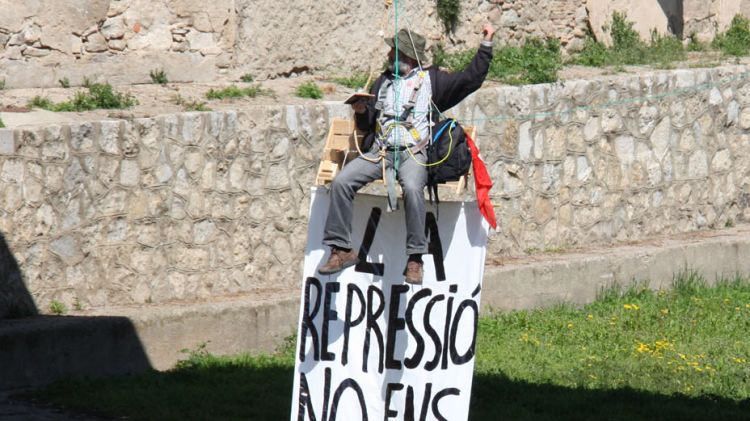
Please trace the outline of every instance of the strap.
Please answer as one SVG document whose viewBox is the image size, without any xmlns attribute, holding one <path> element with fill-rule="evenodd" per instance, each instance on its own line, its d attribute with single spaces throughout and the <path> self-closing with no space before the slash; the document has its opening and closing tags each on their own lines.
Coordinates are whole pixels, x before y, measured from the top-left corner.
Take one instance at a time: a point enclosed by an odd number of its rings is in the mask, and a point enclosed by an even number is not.
<svg viewBox="0 0 750 421">
<path fill-rule="evenodd" d="M 401 121 L 408 121 L 411 117 L 411 112 L 415 106 L 418 97 L 419 91 L 421 88 L 425 78 L 425 72 L 421 70 L 418 73 L 418 79 L 411 94 L 409 101 L 404 106 L 401 118 Z"/>
<path fill-rule="evenodd" d="M 386 158 L 383 161 L 383 172 L 385 176 L 387 195 L 387 211 L 389 212 L 398 211 L 398 202 L 397 195 L 395 187 L 395 171 L 389 171 L 386 165 Z M 399 151 L 394 153 L 400 153 Z"/>
</svg>

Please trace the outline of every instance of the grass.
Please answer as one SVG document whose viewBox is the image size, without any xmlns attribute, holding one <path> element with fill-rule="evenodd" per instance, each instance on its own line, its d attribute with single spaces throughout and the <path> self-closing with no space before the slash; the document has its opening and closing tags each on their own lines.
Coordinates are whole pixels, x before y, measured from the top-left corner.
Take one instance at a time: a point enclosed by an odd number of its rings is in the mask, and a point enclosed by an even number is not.
<svg viewBox="0 0 750 421">
<path fill-rule="evenodd" d="M 316 99 L 320 99 L 323 97 L 323 93 L 319 86 L 315 82 L 309 81 L 301 84 L 297 87 L 296 92 L 296 96 L 303 98 Z"/>
<path fill-rule="evenodd" d="M 247 83 L 252 83 L 254 80 L 253 74 L 247 73 L 245 74 L 244 74 L 240 77 L 240 81 Z"/>
<path fill-rule="evenodd" d="M 137 104 L 137 100 L 133 96 L 115 91 L 111 85 L 107 83 L 92 83 L 85 81 L 87 84 L 87 91 L 80 91 L 76 92 L 72 100 L 58 103 L 53 102 L 47 98 L 38 96 L 34 97 L 27 105 L 32 108 L 40 108 L 52 111 L 61 112 L 75 112 L 88 111 L 98 109 L 121 109 L 128 108 Z"/>
<path fill-rule="evenodd" d="M 6 80 L 4 79 L 0 79 L 0 90 L 4 90 L 6 87 Z"/>
<path fill-rule="evenodd" d="M 210 89 L 206 94 L 206 98 L 210 100 L 216 100 L 248 97 L 252 98 L 263 95 L 272 96 L 273 92 L 270 90 L 265 89 L 258 85 L 242 88 L 235 85 L 230 86 L 222 89 Z"/>
<path fill-rule="evenodd" d="M 69 88 L 70 86 L 70 82 L 68 78 L 66 77 L 64 77 L 60 79 L 58 81 L 62 88 Z"/>
<path fill-rule="evenodd" d="M 675 281 L 672 290 L 652 291 L 638 284 L 627 289 L 613 288 L 602 291 L 598 300 L 580 309 L 565 304 L 545 309 L 496 313 L 480 317 L 471 412 L 471 420 L 640 420 L 663 419 L 700 420 L 710 419 L 733 420 L 746 419 L 750 406 L 750 340 L 746 337 L 750 326 L 750 281 L 741 278 L 723 281 L 711 288 L 695 272 L 685 272 Z M 215 357 L 200 347 L 190 352 L 187 359 L 168 372 L 94 380 L 68 380 L 36 393 L 34 398 L 72 409 L 137 420 L 242 419 L 266 420 L 289 419 L 295 347 L 290 340 L 277 355 L 265 356 Z"/>
<path fill-rule="evenodd" d="M 2 119 L 0 117 L 0 128 L 4 128 L 6 127 Z"/>
</svg>

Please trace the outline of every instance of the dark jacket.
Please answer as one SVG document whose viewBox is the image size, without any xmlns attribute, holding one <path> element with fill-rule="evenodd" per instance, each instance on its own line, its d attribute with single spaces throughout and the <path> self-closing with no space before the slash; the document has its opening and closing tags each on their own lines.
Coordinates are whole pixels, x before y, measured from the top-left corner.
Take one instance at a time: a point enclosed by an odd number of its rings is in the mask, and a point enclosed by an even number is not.
<svg viewBox="0 0 750 421">
<path fill-rule="evenodd" d="M 450 109 L 476 90 L 480 88 L 487 75 L 492 57 L 492 47 L 480 45 L 479 49 L 469 65 L 463 71 L 455 73 L 449 73 L 434 67 L 428 68 L 432 91 L 432 101 L 440 112 Z M 367 133 L 363 141 L 362 149 L 366 151 L 371 148 L 374 140 L 374 132 L 378 115 L 375 105 L 378 92 L 386 78 L 393 79 L 393 74 L 389 71 L 384 71 L 373 85 L 370 91 L 375 97 L 368 102 L 364 113 L 360 114 L 355 113 L 355 120 L 358 129 Z"/>
</svg>

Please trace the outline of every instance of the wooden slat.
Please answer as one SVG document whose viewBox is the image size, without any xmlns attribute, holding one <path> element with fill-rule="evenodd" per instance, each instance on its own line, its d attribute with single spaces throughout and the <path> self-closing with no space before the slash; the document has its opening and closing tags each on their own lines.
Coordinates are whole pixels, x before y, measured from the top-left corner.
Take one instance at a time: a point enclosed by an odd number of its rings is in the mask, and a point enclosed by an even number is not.
<svg viewBox="0 0 750 421">
<path fill-rule="evenodd" d="M 348 162 L 352 156 L 356 157 L 358 153 L 356 149 L 354 132 L 356 127 L 353 120 L 334 118 L 331 122 L 316 179 L 316 185 L 324 185 L 331 182 L 335 176 L 341 169 L 345 162 Z M 471 171 L 465 176 L 461 177 L 459 181 L 446 183 L 440 186 L 454 189 L 457 194 L 461 193 L 468 187 L 468 179 L 471 175 Z M 465 126 L 464 129 L 469 136 L 476 141 L 476 127 L 472 126 Z M 375 180 L 379 183 L 384 183 L 384 180 Z M 359 134 L 360 141 L 364 134 Z"/>
</svg>

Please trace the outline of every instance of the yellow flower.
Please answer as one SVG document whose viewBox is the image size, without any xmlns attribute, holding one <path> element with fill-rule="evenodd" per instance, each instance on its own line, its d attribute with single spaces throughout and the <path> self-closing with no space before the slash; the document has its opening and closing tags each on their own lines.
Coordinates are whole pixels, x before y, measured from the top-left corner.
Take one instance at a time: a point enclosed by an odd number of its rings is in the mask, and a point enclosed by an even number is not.
<svg viewBox="0 0 750 421">
<path fill-rule="evenodd" d="M 573 323 L 568 323 L 567 326 L 569 329 L 573 328 L 574 324 L 573 326 Z"/>
<path fill-rule="evenodd" d="M 638 346 L 636 350 L 637 352 L 642 353 L 651 353 L 652 351 L 649 346 L 649 345 L 639 342 L 638 341 Z"/>
<path fill-rule="evenodd" d="M 594 316 L 592 314 L 588 314 L 587 317 L 588 320 L 592 320 Z"/>
<path fill-rule="evenodd" d="M 624 304 L 624 309 L 629 310 L 635 310 L 635 311 L 639 310 L 639 306 L 635 304 Z"/>
<path fill-rule="evenodd" d="M 732 359 L 738 364 L 742 364 L 746 363 L 746 359 L 737 357 Z"/>
<path fill-rule="evenodd" d="M 660 311 L 662 315 L 668 315 L 669 313 L 669 309 L 665 308 L 663 309 L 660 310 Z"/>
</svg>

